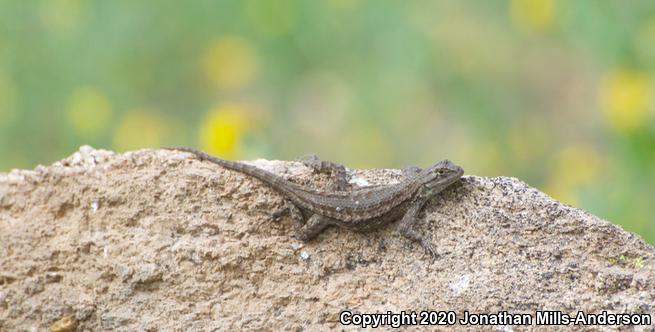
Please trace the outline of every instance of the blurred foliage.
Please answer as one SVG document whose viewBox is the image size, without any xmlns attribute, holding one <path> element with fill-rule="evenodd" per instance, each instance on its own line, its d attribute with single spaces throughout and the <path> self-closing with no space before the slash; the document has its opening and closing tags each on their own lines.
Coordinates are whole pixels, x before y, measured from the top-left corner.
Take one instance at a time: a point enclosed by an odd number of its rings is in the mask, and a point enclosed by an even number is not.
<svg viewBox="0 0 655 332">
<path fill-rule="evenodd" d="M 446 156 L 464 166 L 468 174 L 516 176 L 567 203 L 579 206 L 615 222 L 655 243 L 655 119 L 655 1 L 581 0 L 400 1 L 382 0 L 174 1 L 0 0 L 0 169 L 26 168 L 60 159 L 84 144 L 121 151 L 146 147 L 190 145 L 226 158 L 293 159 L 308 152 L 355 167 L 399 167 L 409 163 L 426 166 Z"/>
</svg>

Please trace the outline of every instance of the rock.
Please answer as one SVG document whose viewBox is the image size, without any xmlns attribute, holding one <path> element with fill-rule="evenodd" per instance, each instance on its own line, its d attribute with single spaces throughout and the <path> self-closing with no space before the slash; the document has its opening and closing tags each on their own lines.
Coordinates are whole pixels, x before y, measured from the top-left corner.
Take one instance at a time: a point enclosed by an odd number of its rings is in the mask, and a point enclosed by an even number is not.
<svg viewBox="0 0 655 332">
<path fill-rule="evenodd" d="M 78 326 L 78 323 L 76 319 L 72 316 L 66 316 L 59 320 L 54 323 L 51 327 L 51 331 L 54 332 L 72 332 L 76 330 Z"/>
<path fill-rule="evenodd" d="M 578 313 L 628 313 L 653 315 L 655 311 L 655 250 L 639 237 L 579 209 L 563 205 L 517 179 L 468 176 L 431 201 L 421 214 L 417 230 L 430 235 L 441 256 L 435 259 L 395 232 L 392 225 L 365 235 L 332 228 L 307 244 L 294 239 L 290 220 L 271 221 L 271 213 L 282 206 L 282 197 L 258 181 L 176 151 L 144 150 L 120 154 L 83 147 L 72 156 L 47 167 L 39 166 L 35 171 L 19 170 L 0 175 L 0 330 L 46 329 L 55 325 L 61 308 L 70 308 L 77 331 L 115 330 L 223 330 L 239 328 L 282 330 L 341 329 L 340 313 L 394 313 L 430 310 L 451 311 L 459 320 L 465 312 L 531 314 L 541 310 L 561 311 L 574 317 Z M 254 163 L 303 184 L 327 186 L 327 179 L 295 162 L 259 161 Z M 389 170 L 353 171 L 352 183 L 382 184 L 398 181 L 401 171 Z M 511 330 L 517 326 L 498 323 L 493 329 Z M 535 324 L 517 329 L 540 329 Z"/>
</svg>

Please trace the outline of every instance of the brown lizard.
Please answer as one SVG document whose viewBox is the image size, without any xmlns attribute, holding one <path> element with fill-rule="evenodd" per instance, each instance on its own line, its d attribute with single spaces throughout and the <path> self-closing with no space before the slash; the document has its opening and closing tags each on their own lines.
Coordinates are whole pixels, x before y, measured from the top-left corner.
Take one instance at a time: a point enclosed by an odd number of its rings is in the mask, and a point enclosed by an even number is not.
<svg viewBox="0 0 655 332">
<path fill-rule="evenodd" d="M 443 160 L 424 170 L 413 168 L 401 182 L 396 184 L 356 188 L 351 190 L 318 191 L 289 181 L 268 171 L 243 163 L 220 159 L 195 149 L 184 148 L 167 148 L 191 153 L 201 160 L 206 160 L 224 167 L 259 179 L 280 193 L 291 202 L 289 206 L 297 238 L 303 241 L 311 240 L 327 227 L 333 225 L 356 231 L 365 231 L 374 229 L 393 221 L 401 219 L 397 229 L 405 237 L 419 243 L 431 254 L 436 256 L 436 252 L 428 240 L 413 229 L 418 213 L 428 200 L 458 180 L 464 174 L 462 168 L 447 160 Z M 315 158 L 305 163 L 315 169 L 336 171 L 341 177 L 345 176 L 345 168 L 338 164 L 319 161 Z M 342 184 L 346 180 L 341 178 Z"/>
</svg>

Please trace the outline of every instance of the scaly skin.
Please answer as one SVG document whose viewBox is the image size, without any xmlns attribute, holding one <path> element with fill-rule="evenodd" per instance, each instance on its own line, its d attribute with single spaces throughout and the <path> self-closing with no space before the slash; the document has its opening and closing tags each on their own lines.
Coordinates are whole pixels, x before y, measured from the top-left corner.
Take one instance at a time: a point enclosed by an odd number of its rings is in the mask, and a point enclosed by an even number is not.
<svg viewBox="0 0 655 332">
<path fill-rule="evenodd" d="M 424 170 L 413 169 L 410 175 L 398 184 L 360 188 L 352 190 L 324 191 L 314 190 L 291 182 L 275 174 L 247 164 L 220 159 L 191 148 L 170 148 L 170 150 L 177 150 L 191 153 L 201 160 L 206 160 L 232 170 L 257 178 L 279 192 L 293 204 L 291 214 L 294 219 L 296 228 L 296 237 L 304 241 L 311 240 L 328 226 L 333 225 L 357 231 L 368 231 L 402 218 L 397 230 L 404 236 L 418 242 L 432 254 L 436 255 L 435 251 L 426 239 L 416 233 L 413 228 L 418 213 L 427 200 L 436 195 L 455 182 L 463 175 L 463 169 L 447 160 L 441 161 L 431 167 Z M 323 162 L 322 167 L 339 168 L 341 175 L 345 174 L 341 165 Z M 317 163 L 316 158 L 313 163 Z"/>
</svg>

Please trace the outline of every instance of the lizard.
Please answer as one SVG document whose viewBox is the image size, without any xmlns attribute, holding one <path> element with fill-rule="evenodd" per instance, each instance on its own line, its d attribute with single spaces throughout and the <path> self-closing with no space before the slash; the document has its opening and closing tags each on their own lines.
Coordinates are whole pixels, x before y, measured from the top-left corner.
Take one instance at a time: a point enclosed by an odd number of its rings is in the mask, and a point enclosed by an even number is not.
<svg viewBox="0 0 655 332">
<path fill-rule="evenodd" d="M 437 256 L 437 252 L 426 238 L 413 229 L 419 212 L 428 200 L 459 180 L 465 171 L 461 167 L 447 160 L 443 160 L 426 169 L 415 167 L 407 169 L 405 178 L 396 184 L 361 187 L 346 191 L 342 187 L 335 190 L 317 190 L 291 182 L 280 176 L 249 164 L 221 159 L 192 148 L 183 147 L 165 148 L 193 154 L 200 161 L 208 161 L 226 168 L 258 179 L 283 195 L 286 200 L 290 202 L 288 209 L 294 224 L 295 237 L 304 242 L 312 240 L 329 226 L 336 226 L 355 231 L 363 232 L 375 229 L 400 219 L 397 229 L 402 236 L 418 243 L 432 256 Z M 342 177 L 345 176 L 345 167 L 336 163 L 321 161 L 315 158 L 305 163 L 317 170 L 332 170 Z"/>
</svg>

